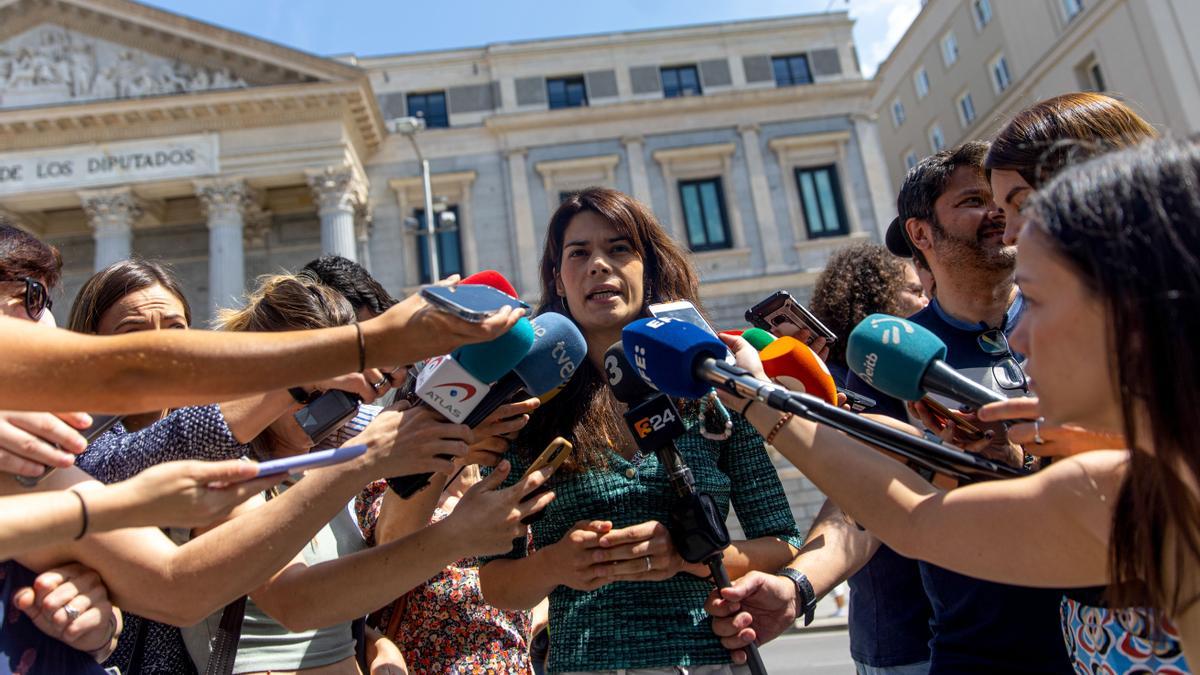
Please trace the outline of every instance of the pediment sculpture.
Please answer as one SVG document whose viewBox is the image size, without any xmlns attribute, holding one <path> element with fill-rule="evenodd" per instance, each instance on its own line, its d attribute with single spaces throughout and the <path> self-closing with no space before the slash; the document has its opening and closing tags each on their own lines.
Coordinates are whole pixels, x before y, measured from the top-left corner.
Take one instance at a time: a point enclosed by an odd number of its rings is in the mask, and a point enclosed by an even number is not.
<svg viewBox="0 0 1200 675">
<path fill-rule="evenodd" d="M 248 83 L 226 68 L 205 68 L 143 52 L 48 24 L 30 30 L 0 45 L 0 108 L 33 106 L 70 102 L 144 97 L 248 87 Z"/>
</svg>

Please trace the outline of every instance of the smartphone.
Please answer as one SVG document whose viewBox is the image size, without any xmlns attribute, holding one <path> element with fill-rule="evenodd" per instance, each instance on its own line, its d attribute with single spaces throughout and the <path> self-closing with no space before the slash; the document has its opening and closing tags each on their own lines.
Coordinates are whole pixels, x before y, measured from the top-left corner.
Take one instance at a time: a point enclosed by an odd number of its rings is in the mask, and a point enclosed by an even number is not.
<svg viewBox="0 0 1200 675">
<path fill-rule="evenodd" d="M 505 306 L 529 309 L 528 304 L 503 292 L 489 286 L 470 284 L 460 284 L 456 286 L 426 286 L 420 289 L 421 296 L 431 304 L 441 310 L 473 323 L 481 322 Z"/>
<path fill-rule="evenodd" d="M 816 335 L 825 339 L 828 344 L 834 342 L 839 338 L 809 310 L 796 300 L 786 291 L 780 290 L 755 305 L 745 313 L 746 320 L 758 328 L 774 333 L 782 323 L 790 323 L 800 328 L 807 328 Z"/>
<path fill-rule="evenodd" d="M 925 396 L 920 400 L 935 412 L 934 413 L 944 421 L 953 421 L 959 431 L 972 440 L 978 440 L 983 438 L 983 433 L 980 429 L 969 422 L 963 419 L 961 414 L 953 411 L 937 400 L 929 396 Z"/>
<path fill-rule="evenodd" d="M 862 412 L 874 408 L 877 404 L 876 400 L 844 388 L 839 387 L 838 392 L 845 395 L 848 403 L 853 411 L 858 412 Z"/>
<path fill-rule="evenodd" d="M 91 415 L 93 423 L 90 427 L 79 432 L 85 439 L 86 443 L 90 445 L 95 439 L 110 429 L 124 417 L 120 415 Z M 18 483 L 25 487 L 34 487 L 53 472 L 53 468 L 48 468 L 40 475 L 35 477 L 25 476 L 14 476 Z"/>
<path fill-rule="evenodd" d="M 670 302 L 658 303 L 649 305 L 648 310 L 653 317 L 660 318 L 670 318 L 685 321 L 703 329 L 713 336 L 717 336 L 717 332 L 712 327 L 703 317 L 692 302 L 684 300 Z M 732 365 L 735 361 L 731 351 L 727 350 L 726 362 Z"/>
<path fill-rule="evenodd" d="M 523 479 L 544 468 L 550 467 L 552 473 L 556 471 L 570 454 L 573 448 L 573 444 L 561 437 L 556 437 L 548 445 L 523 475 Z M 527 501 L 535 498 L 549 490 L 549 483 L 548 481 L 524 497 L 521 501 Z M 539 520 L 544 514 L 544 510 L 528 516 L 522 520 L 522 524 L 529 525 Z"/>
<path fill-rule="evenodd" d="M 334 389 L 325 392 L 293 415 L 313 443 L 319 443 L 356 415 L 361 401 L 359 397 L 341 390 Z"/>
<path fill-rule="evenodd" d="M 333 449 L 313 452 L 259 463 L 256 477 L 261 477 L 285 473 L 290 474 L 296 474 L 307 470 L 341 463 L 360 456 L 366 452 L 368 446 L 364 444 L 358 444 Z"/>
</svg>

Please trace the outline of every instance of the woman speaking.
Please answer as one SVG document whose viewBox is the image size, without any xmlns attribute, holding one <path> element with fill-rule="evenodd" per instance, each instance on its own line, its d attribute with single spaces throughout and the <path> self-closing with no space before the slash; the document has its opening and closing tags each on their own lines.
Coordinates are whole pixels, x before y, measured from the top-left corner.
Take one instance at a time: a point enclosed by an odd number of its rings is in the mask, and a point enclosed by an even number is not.
<svg viewBox="0 0 1200 675">
<path fill-rule="evenodd" d="M 729 656 L 711 631 L 702 606 L 711 587 L 706 566 L 686 563 L 675 549 L 665 526 L 674 494 L 657 456 L 640 454 L 621 417 L 623 406 L 615 401 L 603 375 L 603 356 L 629 322 L 649 315 L 649 304 L 686 299 L 698 305 L 698 280 L 684 253 L 644 205 L 613 189 L 591 188 L 567 197 L 550 220 L 541 266 L 542 296 L 537 312 L 559 312 L 572 319 L 587 340 L 588 356 L 565 389 L 537 410 L 507 456 L 514 466 L 509 481 L 517 479 L 552 438 L 561 435 L 575 443 L 573 454 L 549 483 L 557 496 L 532 528 L 532 550 L 520 543 L 507 559 L 493 559 L 482 567 L 479 580 L 487 603 L 503 608 L 528 610 L 549 594 L 550 672 L 622 671 L 633 674 L 686 665 L 690 673 L 730 673 Z M 780 482 L 759 435 L 740 417 L 733 417 L 732 433 L 720 441 L 701 436 L 701 417 L 726 415 L 716 400 L 686 404 L 681 409 L 688 432 L 675 443 L 695 476 L 697 489 L 715 497 L 724 518 L 732 502 L 747 538 L 728 547 L 724 559 L 732 578 L 755 569 L 773 570 L 791 560 L 799 543 L 799 533 Z"/>
</svg>

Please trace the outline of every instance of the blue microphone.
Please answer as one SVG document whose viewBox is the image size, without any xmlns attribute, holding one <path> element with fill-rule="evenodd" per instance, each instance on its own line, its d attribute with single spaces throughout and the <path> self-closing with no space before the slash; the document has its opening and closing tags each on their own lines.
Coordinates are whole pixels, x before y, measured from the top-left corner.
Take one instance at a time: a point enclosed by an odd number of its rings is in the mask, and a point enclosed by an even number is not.
<svg viewBox="0 0 1200 675">
<path fill-rule="evenodd" d="M 535 341 L 535 330 L 530 320 L 522 316 L 504 335 L 485 343 L 474 343 L 460 347 L 452 352 L 453 358 L 477 379 L 483 382 L 492 383 L 496 382 L 515 367 L 511 359 L 504 356 L 511 354 L 520 354 L 522 359 L 529 353 Z"/>
<path fill-rule="evenodd" d="M 905 401 L 917 401 L 927 393 L 937 393 L 977 408 L 989 403 L 1006 400 L 1004 396 L 966 377 L 944 362 L 947 351 L 945 344 L 929 330 L 908 320 L 883 314 L 873 314 L 865 318 L 853 330 L 848 338 L 846 353 L 847 364 L 854 373 L 880 392 Z"/>
<path fill-rule="evenodd" d="M 626 357 L 643 379 L 660 391 L 671 396 L 694 399 L 702 398 L 714 387 L 695 372 L 697 364 L 707 359 L 724 359 L 729 350 L 717 337 L 697 326 L 681 320 L 669 318 L 653 318 L 634 321 L 623 329 L 622 336 Z"/>
<path fill-rule="evenodd" d="M 474 427 L 481 423 L 499 407 L 523 390 L 531 396 L 539 397 L 560 387 L 570 380 L 587 355 L 586 341 L 574 323 L 562 314 L 548 312 L 531 319 L 533 342 L 526 355 L 509 372 L 498 379 L 484 398 L 467 416 L 463 422 L 469 426 Z"/>
</svg>

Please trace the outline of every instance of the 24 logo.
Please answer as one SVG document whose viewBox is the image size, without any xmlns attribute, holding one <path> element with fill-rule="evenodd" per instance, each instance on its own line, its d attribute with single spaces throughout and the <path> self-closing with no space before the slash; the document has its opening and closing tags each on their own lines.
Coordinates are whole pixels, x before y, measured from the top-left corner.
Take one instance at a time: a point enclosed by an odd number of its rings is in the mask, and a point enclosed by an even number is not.
<svg viewBox="0 0 1200 675">
<path fill-rule="evenodd" d="M 650 416 L 637 421 L 634 426 L 640 438 L 645 438 L 655 431 L 660 431 L 666 427 L 669 423 L 675 422 L 677 418 L 669 409 L 660 414 Z"/>
</svg>

